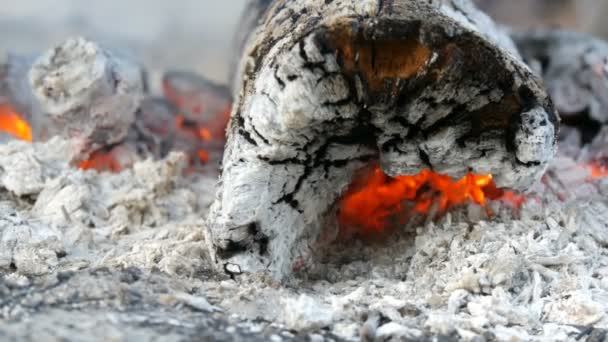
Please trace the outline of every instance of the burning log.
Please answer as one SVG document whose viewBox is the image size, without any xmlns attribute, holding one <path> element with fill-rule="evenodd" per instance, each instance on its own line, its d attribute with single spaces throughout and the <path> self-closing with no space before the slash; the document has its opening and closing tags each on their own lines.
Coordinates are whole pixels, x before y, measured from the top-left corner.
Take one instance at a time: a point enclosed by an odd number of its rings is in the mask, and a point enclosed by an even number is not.
<svg viewBox="0 0 608 342">
<path fill-rule="evenodd" d="M 243 73 L 236 90 L 219 190 L 206 224 L 207 239 L 211 253 L 219 268 L 231 273 L 265 271 L 278 279 L 284 279 L 313 252 L 322 230 L 335 221 L 336 204 L 359 170 L 376 161 L 388 176 L 414 175 L 427 168 L 453 177 L 463 177 L 469 173 L 491 175 L 498 186 L 523 190 L 539 179 L 555 152 L 558 117 L 539 80 L 521 60 L 512 41 L 468 1 L 369 0 L 299 1 L 277 0 L 270 4 L 247 43 L 240 69 Z M 268 1 L 259 1 L 261 9 Z"/>
<path fill-rule="evenodd" d="M 29 72 L 29 80 L 34 93 L 50 123 L 48 136 L 59 135 L 65 138 L 80 139 L 84 155 L 102 147 L 119 142 L 127 135 L 130 125 L 135 121 L 135 114 L 143 93 L 143 85 L 142 72 L 140 68 L 104 50 L 94 43 L 80 38 L 69 40 L 38 58 Z"/>
</svg>

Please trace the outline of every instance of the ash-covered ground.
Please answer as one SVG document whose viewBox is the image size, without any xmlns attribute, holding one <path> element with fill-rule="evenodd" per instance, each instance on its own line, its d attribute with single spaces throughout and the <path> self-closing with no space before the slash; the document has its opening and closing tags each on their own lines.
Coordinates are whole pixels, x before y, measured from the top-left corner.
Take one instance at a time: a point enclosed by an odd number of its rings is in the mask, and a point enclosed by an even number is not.
<svg viewBox="0 0 608 342">
<path fill-rule="evenodd" d="M 0 340 L 86 341 L 219 340 L 427 340 L 440 337 L 446 340 L 570 341 L 577 338 L 603 340 L 608 321 L 608 178 L 590 179 L 590 173 L 572 158 L 560 155 L 519 211 L 502 203 L 491 203 L 492 217 L 475 205 L 462 206 L 437 221 L 405 227 L 386 243 L 336 245 L 294 281 L 284 285 L 256 275 L 229 276 L 212 272 L 207 258 L 202 224 L 215 190 L 215 176 L 182 176 L 186 158 L 176 153 L 159 162 L 146 161 L 118 174 L 83 171 L 69 165 L 75 147 L 56 138 L 46 143 L 11 142 L 0 147 Z"/>
</svg>

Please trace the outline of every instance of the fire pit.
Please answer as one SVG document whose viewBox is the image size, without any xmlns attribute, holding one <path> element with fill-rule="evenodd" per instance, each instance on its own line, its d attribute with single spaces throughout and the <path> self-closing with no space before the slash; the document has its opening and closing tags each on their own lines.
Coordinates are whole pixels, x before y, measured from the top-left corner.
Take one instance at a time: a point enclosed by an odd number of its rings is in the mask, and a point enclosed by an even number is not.
<svg viewBox="0 0 608 342">
<path fill-rule="evenodd" d="M 12 55 L 0 64 L 0 319 L 11 324 L 0 328 L 0 336 L 24 340 L 29 330 L 58 339 L 153 339 L 167 333 L 176 339 L 311 340 L 568 340 L 606 336 L 608 301 L 608 205 L 607 46 L 602 40 L 582 34 L 553 30 L 522 31 L 500 27 L 468 1 L 257 0 L 249 3 L 238 31 L 231 86 L 220 85 L 192 71 L 147 69 L 102 44 L 83 38 L 71 38 L 35 58 Z"/>
</svg>

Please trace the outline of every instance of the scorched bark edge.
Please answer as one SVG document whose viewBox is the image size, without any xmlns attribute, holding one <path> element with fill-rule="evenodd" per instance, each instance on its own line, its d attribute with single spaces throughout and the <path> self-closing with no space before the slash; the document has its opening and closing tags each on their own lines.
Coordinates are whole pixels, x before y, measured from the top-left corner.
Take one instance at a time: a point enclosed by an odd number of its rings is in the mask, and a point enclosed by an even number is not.
<svg viewBox="0 0 608 342">
<path fill-rule="evenodd" d="M 336 201 L 350 183 L 355 172 L 377 160 L 388 175 L 414 174 L 426 168 L 460 178 L 468 171 L 481 174 L 493 174 L 498 186 L 525 189 L 540 177 L 555 152 L 558 118 L 546 93 L 539 81 L 522 61 L 512 41 L 469 1 L 375 0 L 307 0 L 299 1 L 277 0 L 269 4 L 246 42 L 235 90 L 235 99 L 217 197 L 211 208 L 205 229 L 211 254 L 219 269 L 232 273 L 265 271 L 277 279 L 284 279 L 308 261 L 321 242 L 319 238 L 322 229 L 332 226 Z"/>
</svg>

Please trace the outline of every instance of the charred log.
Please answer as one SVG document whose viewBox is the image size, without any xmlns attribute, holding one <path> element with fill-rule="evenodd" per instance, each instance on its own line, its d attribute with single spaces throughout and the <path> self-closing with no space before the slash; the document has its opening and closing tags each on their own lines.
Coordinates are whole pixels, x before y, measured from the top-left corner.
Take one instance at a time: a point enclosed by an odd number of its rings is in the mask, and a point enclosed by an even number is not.
<svg viewBox="0 0 608 342">
<path fill-rule="evenodd" d="M 235 93 L 235 102 L 230 123 L 219 190 L 206 224 L 207 241 L 219 269 L 235 269 L 240 271 L 266 271 L 276 278 L 283 279 L 304 262 L 318 241 L 322 229 L 331 223 L 335 203 L 351 182 L 356 171 L 376 161 L 388 175 L 415 174 L 426 168 L 456 177 L 464 176 L 468 172 L 493 175 L 498 186 L 525 189 L 539 178 L 555 152 L 558 118 L 539 80 L 522 61 L 511 40 L 468 1 L 367 0 L 301 1 L 277 0 L 271 3 L 247 44 L 240 68 L 243 74 Z"/>
</svg>

